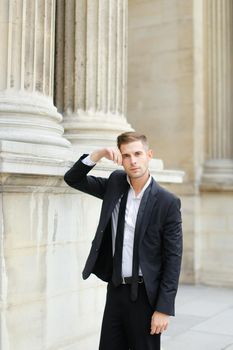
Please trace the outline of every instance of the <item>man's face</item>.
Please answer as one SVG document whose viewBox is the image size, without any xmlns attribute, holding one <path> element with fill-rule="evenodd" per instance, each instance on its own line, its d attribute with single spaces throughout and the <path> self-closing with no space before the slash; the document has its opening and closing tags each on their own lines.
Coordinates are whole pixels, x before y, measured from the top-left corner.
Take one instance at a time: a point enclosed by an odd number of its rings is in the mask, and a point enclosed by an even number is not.
<svg viewBox="0 0 233 350">
<path fill-rule="evenodd" d="M 140 141 L 136 141 L 121 145 L 120 150 L 122 157 L 122 164 L 126 172 L 130 178 L 134 179 L 138 178 L 147 177 L 148 173 L 149 162 L 152 157 L 152 151 L 147 149 L 147 147 L 139 140 Z"/>
</svg>

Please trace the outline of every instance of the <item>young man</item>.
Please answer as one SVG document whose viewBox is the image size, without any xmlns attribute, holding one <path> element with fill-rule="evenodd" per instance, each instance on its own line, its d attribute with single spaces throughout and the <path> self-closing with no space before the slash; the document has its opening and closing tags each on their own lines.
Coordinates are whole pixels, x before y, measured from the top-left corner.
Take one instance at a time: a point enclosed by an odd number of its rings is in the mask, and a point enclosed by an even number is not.
<svg viewBox="0 0 233 350">
<path fill-rule="evenodd" d="M 103 200 L 99 223 L 89 256 L 83 272 L 83 278 L 86 279 L 92 273 L 108 283 L 106 303 L 103 319 L 99 350 L 160 350 L 160 334 L 167 329 L 170 315 L 174 315 L 174 303 L 177 290 L 180 271 L 182 248 L 182 238 L 180 200 L 175 196 L 159 186 L 151 176 L 149 170 L 149 162 L 152 157 L 152 152 L 148 147 L 146 136 L 133 132 L 127 132 L 118 136 L 117 140 L 118 150 L 107 148 L 97 150 L 88 155 L 83 155 L 66 174 L 64 178 L 68 185 Z M 103 157 L 123 166 L 124 170 L 115 170 L 108 179 L 86 175 Z"/>
</svg>

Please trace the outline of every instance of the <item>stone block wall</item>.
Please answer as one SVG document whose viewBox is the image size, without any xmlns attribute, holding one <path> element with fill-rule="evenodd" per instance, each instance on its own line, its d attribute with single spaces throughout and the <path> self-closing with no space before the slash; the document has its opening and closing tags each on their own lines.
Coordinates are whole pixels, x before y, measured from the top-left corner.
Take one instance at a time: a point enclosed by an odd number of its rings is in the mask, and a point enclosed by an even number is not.
<svg viewBox="0 0 233 350">
<path fill-rule="evenodd" d="M 30 182 L 32 186 L 5 186 L 1 198 L 1 298 L 2 315 L 0 325 L 1 349 L 7 350 L 44 349 L 50 350 L 55 349 L 94 349 L 98 341 L 105 298 L 105 285 L 93 276 L 84 282 L 81 275 L 95 231 L 101 202 L 86 195 L 70 189 L 61 181 L 53 184 L 49 178 L 32 177 Z M 43 180 L 43 185 L 37 186 Z M 50 181 L 50 186 L 44 184 Z"/>
<path fill-rule="evenodd" d="M 233 207 L 233 200 L 232 193 L 225 193 L 203 192 L 201 196 L 200 204 L 198 214 L 198 223 L 201 239 L 201 254 L 200 258 L 201 262 L 200 271 L 200 282 L 205 283 L 203 284 L 217 285 L 233 286 L 233 276 L 232 272 L 233 268 Z"/>
</svg>

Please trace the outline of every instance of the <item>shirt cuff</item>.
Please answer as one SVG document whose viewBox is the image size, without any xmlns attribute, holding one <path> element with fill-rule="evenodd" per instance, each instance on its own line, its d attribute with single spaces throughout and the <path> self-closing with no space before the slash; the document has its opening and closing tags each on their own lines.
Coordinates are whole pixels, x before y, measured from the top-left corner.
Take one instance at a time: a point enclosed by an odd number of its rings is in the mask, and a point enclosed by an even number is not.
<svg viewBox="0 0 233 350">
<path fill-rule="evenodd" d="M 86 158 L 82 159 L 82 163 L 88 166 L 93 166 L 97 164 L 90 159 L 90 155 L 89 154 Z"/>
</svg>

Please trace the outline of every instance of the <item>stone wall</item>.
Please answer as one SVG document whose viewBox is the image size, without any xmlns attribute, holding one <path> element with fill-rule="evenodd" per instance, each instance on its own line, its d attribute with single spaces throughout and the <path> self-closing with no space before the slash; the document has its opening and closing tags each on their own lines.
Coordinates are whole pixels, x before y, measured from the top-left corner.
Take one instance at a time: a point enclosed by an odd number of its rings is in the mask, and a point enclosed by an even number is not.
<svg viewBox="0 0 233 350">
<path fill-rule="evenodd" d="M 232 274 L 233 264 L 233 217 L 232 213 L 233 203 L 233 198 L 232 193 L 227 193 L 203 192 L 200 197 L 200 204 L 197 217 L 197 223 L 200 234 L 200 243 L 201 247 L 200 258 L 200 274 L 199 281 L 205 284 L 223 286 L 233 286 L 233 278 Z"/>
<path fill-rule="evenodd" d="M 31 349 L 94 349 L 98 339 L 104 301 L 105 288 L 94 276 L 85 282 L 80 277 L 96 226 L 100 205 L 100 201 L 72 190 L 61 184 L 61 179 L 52 179 L 48 177 L 12 176 L 6 179 L 4 185 L 4 191 L 1 195 L 2 214 L 1 221 L 3 229 L 1 237 L 1 261 L 2 265 L 1 294 L 1 350 L 16 349 L 20 350 Z M 86 216 L 87 211 L 91 216 L 91 220 Z"/>
</svg>

